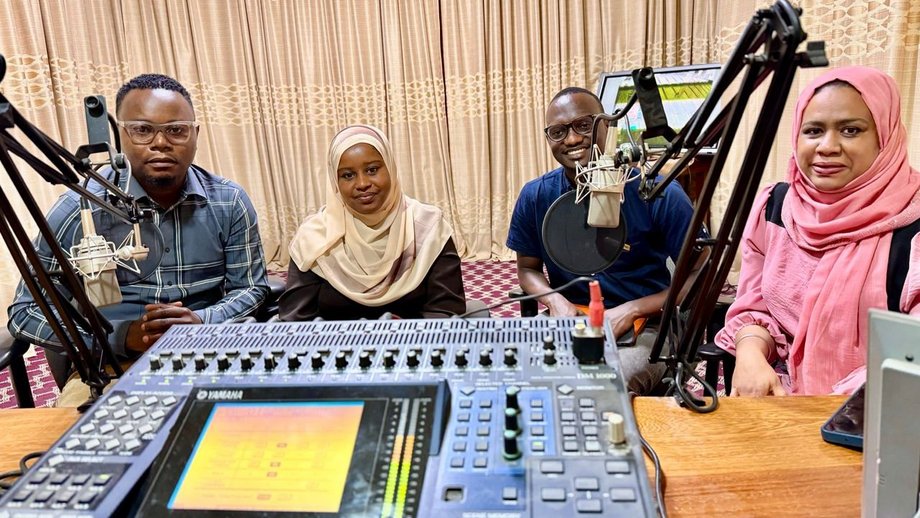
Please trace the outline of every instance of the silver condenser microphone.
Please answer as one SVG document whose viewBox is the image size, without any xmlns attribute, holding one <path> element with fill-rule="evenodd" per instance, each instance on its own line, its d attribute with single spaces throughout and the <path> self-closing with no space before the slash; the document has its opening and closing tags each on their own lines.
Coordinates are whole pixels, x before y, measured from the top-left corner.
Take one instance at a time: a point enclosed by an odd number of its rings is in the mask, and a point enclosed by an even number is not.
<svg viewBox="0 0 920 518">
<path fill-rule="evenodd" d="M 120 303 L 122 298 L 115 271 L 117 266 L 114 260 L 117 254 L 115 245 L 96 233 L 91 209 L 81 209 L 81 221 L 83 236 L 79 244 L 70 248 L 71 261 L 77 271 L 83 276 L 85 289 L 90 301 L 94 306 L 99 307 Z"/>
<path fill-rule="evenodd" d="M 139 223 L 134 223 L 132 232 L 127 235 L 119 248 L 104 237 L 96 234 L 95 226 L 90 209 L 81 209 L 81 221 L 83 236 L 79 244 L 70 248 L 71 263 L 84 280 L 84 285 L 90 302 L 97 307 L 121 303 L 122 297 L 116 274 L 116 268 L 121 267 L 138 274 L 141 272 L 136 262 L 146 260 L 150 250 L 142 243 Z"/>
<path fill-rule="evenodd" d="M 602 154 L 597 146 L 594 146 L 592 159 L 583 169 L 580 164 L 576 166 L 576 178 L 577 188 L 576 203 L 580 203 L 590 193 L 590 201 L 588 209 L 587 222 L 588 226 L 603 228 L 617 228 L 620 224 L 620 209 L 624 194 L 626 182 L 639 178 L 633 167 L 638 160 L 637 153 L 630 144 L 624 144 L 618 151 L 616 157 Z"/>
</svg>

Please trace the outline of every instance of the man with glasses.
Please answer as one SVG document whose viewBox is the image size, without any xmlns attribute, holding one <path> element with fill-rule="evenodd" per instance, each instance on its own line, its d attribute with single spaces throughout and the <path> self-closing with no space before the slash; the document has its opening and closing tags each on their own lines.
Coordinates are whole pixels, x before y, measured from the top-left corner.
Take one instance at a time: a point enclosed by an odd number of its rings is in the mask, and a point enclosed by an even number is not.
<svg viewBox="0 0 920 518">
<path fill-rule="evenodd" d="M 605 316 L 618 338 L 637 328 L 636 323 L 660 314 L 671 281 L 666 259 L 677 260 L 693 211 L 690 200 L 676 182 L 670 183 L 663 195 L 650 202 L 643 201 L 638 194 L 638 182 L 628 182 L 625 189 L 621 215 L 627 226 L 626 246 L 615 262 L 596 277 L 600 283 L 606 309 Z M 561 90 L 552 100 L 545 114 L 546 127 L 544 131 L 547 142 L 560 167 L 529 182 L 523 187 L 514 209 L 506 245 L 517 253 L 518 281 L 527 294 L 543 293 L 578 277 L 556 265 L 548 255 L 543 242 L 542 230 L 545 213 L 557 199 L 575 187 L 576 164 L 586 166 L 592 155 L 591 136 L 594 115 L 603 112 L 603 106 L 595 94 L 582 88 L 572 87 Z M 651 392 L 663 374 L 664 364 L 649 364 L 648 357 L 656 335 L 650 330 L 640 334 L 634 347 L 619 348 L 621 364 L 629 389 L 644 394 Z M 580 283 L 562 293 L 550 294 L 539 298 L 551 316 L 575 316 L 583 313 L 578 306 L 586 307 L 590 298 L 587 284 Z M 597 144 L 603 152 L 607 136 L 607 123 L 598 125 Z M 566 232 L 564 227 L 550 230 Z"/>
<path fill-rule="evenodd" d="M 152 346 L 173 324 L 217 323 L 254 313 L 269 292 L 256 214 L 249 198 L 240 186 L 192 164 L 197 149 L 198 127 L 189 93 L 177 80 L 158 74 L 143 74 L 125 83 L 117 93 L 116 106 L 122 149 L 131 167 L 131 175 L 122 175 L 120 187 L 155 212 L 152 222 L 163 234 L 162 260 L 154 273 L 139 283 L 120 286 L 123 302 L 99 309 L 115 327 L 109 340 L 119 358 L 131 360 Z M 29 293 L 20 282 L 15 302 L 9 309 L 9 329 L 14 336 L 47 346 L 48 358 L 59 385 L 66 377 L 66 360 L 55 346 L 50 328 Z M 67 191 L 47 214 L 47 221 L 65 250 L 79 243 L 81 236 L 79 195 Z M 76 379 L 64 388 L 59 405 L 81 404 L 88 396 L 89 390 Z M 38 242 L 38 253 L 50 271 L 57 267 L 46 244 Z M 108 225 L 96 223 L 99 236 L 116 234 L 120 220 Z M 94 208 L 95 220 L 110 221 L 100 208 Z M 92 181 L 88 187 L 99 195 L 104 190 Z M 112 170 L 102 173 L 112 180 Z"/>
</svg>

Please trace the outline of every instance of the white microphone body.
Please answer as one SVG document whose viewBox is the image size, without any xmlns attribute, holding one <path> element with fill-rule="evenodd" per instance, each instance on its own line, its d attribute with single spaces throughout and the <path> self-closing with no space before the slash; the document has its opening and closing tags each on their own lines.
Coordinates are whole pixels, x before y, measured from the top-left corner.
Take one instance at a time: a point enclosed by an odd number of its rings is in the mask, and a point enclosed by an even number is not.
<svg viewBox="0 0 920 518">
<path fill-rule="evenodd" d="M 621 174 L 614 168 L 613 160 L 605 155 L 595 163 L 600 167 L 591 172 L 590 185 L 590 199 L 587 220 L 588 226 L 606 228 L 617 228 L 620 223 L 620 209 L 624 194 L 625 182 L 616 180 Z"/>
<path fill-rule="evenodd" d="M 81 209 L 81 222 L 83 230 L 83 237 L 78 245 L 71 247 L 70 253 L 72 262 L 79 273 L 83 276 L 85 289 L 90 302 L 97 307 L 103 307 L 108 305 L 117 304 L 123 301 L 115 271 L 117 267 L 115 260 L 116 254 L 115 246 L 103 237 L 96 234 L 91 209 Z"/>
</svg>

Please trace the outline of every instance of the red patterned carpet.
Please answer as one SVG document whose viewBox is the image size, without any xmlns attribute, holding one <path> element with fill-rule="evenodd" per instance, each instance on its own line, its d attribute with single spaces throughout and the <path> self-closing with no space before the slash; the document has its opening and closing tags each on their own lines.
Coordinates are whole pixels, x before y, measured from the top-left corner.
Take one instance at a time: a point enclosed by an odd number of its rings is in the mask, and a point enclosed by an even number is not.
<svg viewBox="0 0 920 518">
<path fill-rule="evenodd" d="M 513 261 L 502 262 L 494 261 L 477 261 L 462 264 L 462 272 L 464 283 L 465 295 L 467 299 L 477 299 L 489 306 L 507 299 L 508 292 L 518 286 L 515 264 Z M 511 303 L 491 310 L 492 317 L 500 317 L 504 318 L 519 316 L 519 303 Z"/>
<path fill-rule="evenodd" d="M 27 369 L 30 379 L 36 407 L 52 407 L 59 394 L 59 391 L 52 377 L 43 352 L 40 348 L 33 348 L 32 356 L 26 358 Z M 4 370 L 0 375 L 0 409 L 9 408 L 16 408 L 17 404 L 8 371 Z"/>
<path fill-rule="evenodd" d="M 462 264 L 462 271 L 467 299 L 479 299 L 488 306 L 506 299 L 509 291 L 518 285 L 514 262 L 478 261 Z M 39 348 L 27 361 L 36 406 L 52 406 L 59 393 L 45 361 L 43 352 Z M 7 372 L 3 370 L 0 374 L 0 408 L 15 408 L 17 404 Z M 519 303 L 512 303 L 491 310 L 491 316 L 501 318 L 519 316 Z"/>
</svg>

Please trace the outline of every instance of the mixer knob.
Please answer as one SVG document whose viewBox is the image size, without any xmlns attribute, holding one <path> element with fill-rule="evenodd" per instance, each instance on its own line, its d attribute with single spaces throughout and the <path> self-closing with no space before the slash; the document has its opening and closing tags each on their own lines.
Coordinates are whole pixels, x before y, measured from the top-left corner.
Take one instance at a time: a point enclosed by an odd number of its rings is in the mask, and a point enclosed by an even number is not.
<svg viewBox="0 0 920 518">
<path fill-rule="evenodd" d="M 553 336 L 548 334 L 544 336 L 543 341 L 543 348 L 546 350 L 555 350 L 556 348 Z"/>
<path fill-rule="evenodd" d="M 510 430 L 505 430 L 503 436 L 503 456 L 507 461 L 519 459 L 522 455 L 521 451 L 518 446 L 517 433 Z"/>
<path fill-rule="evenodd" d="M 248 371 L 252 369 L 253 365 L 253 361 L 251 356 L 247 353 L 242 353 L 240 356 L 240 366 L 243 371 Z"/>
<path fill-rule="evenodd" d="M 521 389 L 517 386 L 511 385 L 513 386 L 508 386 L 505 390 L 505 407 L 509 409 L 513 409 L 520 412 L 520 407 L 518 395 Z"/>
<path fill-rule="evenodd" d="M 290 354 L 287 359 L 287 362 L 289 370 L 294 371 L 298 370 L 301 365 L 301 361 L 299 356 L 295 354 Z"/>
<path fill-rule="evenodd" d="M 611 444 L 622 444 L 626 442 L 625 423 L 624 417 L 620 413 L 611 412 L 607 417 L 607 422 L 609 427 L 608 434 L 608 439 Z"/>
<path fill-rule="evenodd" d="M 509 367 L 514 367 L 517 363 L 517 357 L 515 351 L 512 349 L 506 349 L 504 355 L 504 364 Z"/>
<path fill-rule="evenodd" d="M 557 361 L 556 356 L 555 350 L 551 349 L 546 349 L 544 352 L 543 364 L 548 365 L 555 365 Z"/>
<path fill-rule="evenodd" d="M 264 359 L 264 370 L 269 371 L 274 370 L 277 366 L 277 359 L 274 354 L 270 354 L 266 355 Z"/>
<path fill-rule="evenodd" d="M 324 359 L 322 354 L 318 352 L 314 352 L 311 356 L 311 365 L 314 370 L 320 370 L 324 365 Z"/>
<path fill-rule="evenodd" d="M 335 356 L 335 365 L 337 369 L 341 370 L 346 368 L 348 361 L 348 359 L 345 353 L 340 350 Z"/>
<path fill-rule="evenodd" d="M 467 353 L 466 349 L 458 349 L 455 354 L 455 364 L 459 367 L 464 367 L 468 364 Z"/>
<path fill-rule="evenodd" d="M 514 408 L 505 408 L 505 430 L 514 432 L 516 435 L 520 434 L 521 430 L 519 418 L 519 411 Z"/>
<path fill-rule="evenodd" d="M 181 371 L 185 366 L 185 362 L 183 358 L 180 356 L 178 356 L 172 359 L 172 366 L 174 371 Z"/>
<path fill-rule="evenodd" d="M 412 368 L 416 368 L 419 364 L 418 352 L 415 350 L 411 350 L 407 352 L 406 359 L 406 363 L 408 367 Z"/>
<path fill-rule="evenodd" d="M 367 351 L 362 351 L 359 355 L 358 362 L 360 368 L 364 369 L 368 369 L 371 365 L 372 362 L 370 353 Z"/>
<path fill-rule="evenodd" d="M 480 351 L 479 357 L 479 361 L 480 365 L 486 367 L 492 365 L 491 350 L 487 348 Z"/>
<path fill-rule="evenodd" d="M 207 362 L 206 358 L 202 355 L 197 355 L 194 359 L 195 371 L 203 371 L 207 366 Z"/>
<path fill-rule="evenodd" d="M 435 349 L 431 353 L 430 358 L 430 362 L 431 366 L 437 368 L 443 366 L 443 356 L 440 350 Z"/>
<path fill-rule="evenodd" d="M 160 357 L 155 355 L 150 357 L 149 364 L 151 371 L 156 371 L 163 367 L 162 361 Z"/>
<path fill-rule="evenodd" d="M 391 369 L 395 367 L 396 361 L 394 353 L 391 351 L 385 351 L 383 358 L 383 364 L 386 369 Z"/>
<path fill-rule="evenodd" d="M 226 354 L 220 354 L 217 358 L 217 362 L 218 370 L 222 372 L 228 370 L 230 366 L 230 361 Z"/>
</svg>

